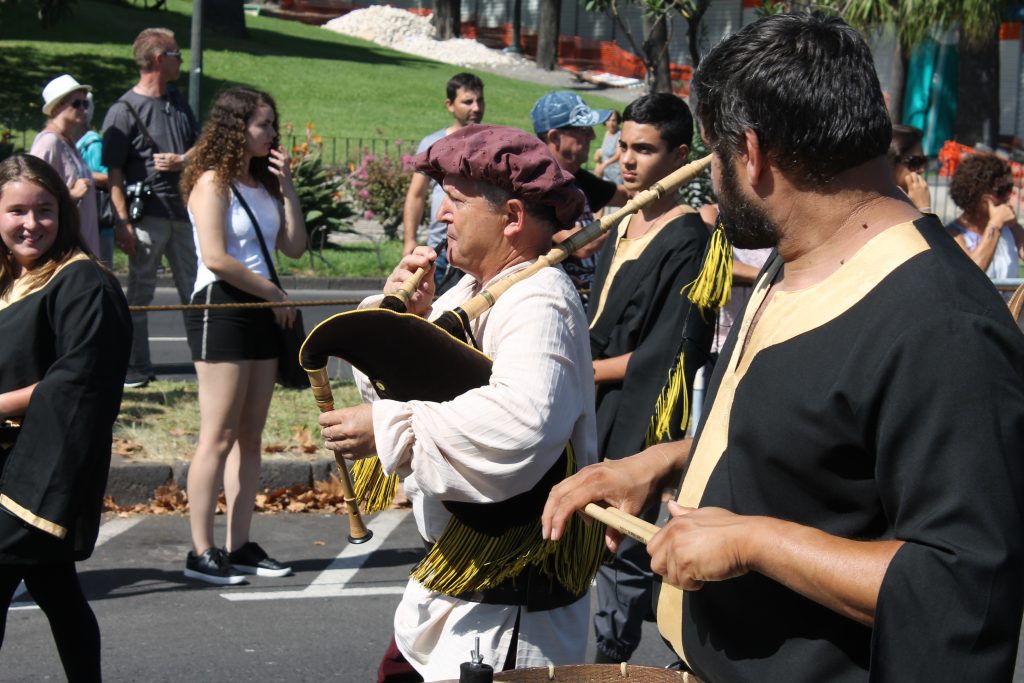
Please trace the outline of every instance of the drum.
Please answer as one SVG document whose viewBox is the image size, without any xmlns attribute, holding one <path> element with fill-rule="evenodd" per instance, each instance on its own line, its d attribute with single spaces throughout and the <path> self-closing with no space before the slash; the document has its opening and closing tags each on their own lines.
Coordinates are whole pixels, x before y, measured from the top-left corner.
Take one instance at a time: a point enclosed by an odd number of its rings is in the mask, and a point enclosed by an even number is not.
<svg viewBox="0 0 1024 683">
<path fill-rule="evenodd" d="M 521 683 L 547 683 L 553 681 L 559 683 L 691 683 L 700 683 L 699 679 L 691 674 L 669 669 L 623 664 L 591 664 L 554 666 L 513 670 L 495 673 L 493 678 L 494 682 Z M 454 680 L 441 683 L 459 683 Z"/>
</svg>

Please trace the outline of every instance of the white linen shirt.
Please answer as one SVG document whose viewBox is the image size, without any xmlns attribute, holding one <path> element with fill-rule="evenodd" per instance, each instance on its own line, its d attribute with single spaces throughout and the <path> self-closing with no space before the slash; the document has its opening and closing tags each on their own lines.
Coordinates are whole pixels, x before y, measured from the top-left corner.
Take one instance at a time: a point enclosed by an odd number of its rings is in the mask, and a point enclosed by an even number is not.
<svg viewBox="0 0 1024 683">
<path fill-rule="evenodd" d="M 596 461 L 593 373 L 586 317 L 569 277 L 559 268 L 547 268 L 513 286 L 473 324 L 473 332 L 483 352 L 494 361 L 489 383 L 445 402 L 378 400 L 364 374 L 353 371 L 363 396 L 373 402 L 373 425 L 378 453 L 384 470 L 401 475 L 421 536 L 434 543 L 451 517 L 440 501 L 498 502 L 527 491 L 551 468 L 571 439 L 579 468 Z M 410 579 L 395 616 L 395 638 L 399 650 L 426 681 L 459 678 L 459 664 L 467 659 L 477 636 L 484 661 L 499 671 L 506 660 L 518 607 L 467 602 L 431 591 Z M 516 668 L 583 662 L 589 618 L 589 600 L 584 596 L 571 605 L 546 611 L 521 612 Z M 481 290 L 474 278 L 467 276 L 435 302 L 429 319 L 460 304 Z M 529 265 L 519 264 L 500 273 L 495 280 Z M 365 300 L 360 307 L 376 306 L 381 297 Z M 446 371 L 424 366 L 424 373 Z"/>
</svg>

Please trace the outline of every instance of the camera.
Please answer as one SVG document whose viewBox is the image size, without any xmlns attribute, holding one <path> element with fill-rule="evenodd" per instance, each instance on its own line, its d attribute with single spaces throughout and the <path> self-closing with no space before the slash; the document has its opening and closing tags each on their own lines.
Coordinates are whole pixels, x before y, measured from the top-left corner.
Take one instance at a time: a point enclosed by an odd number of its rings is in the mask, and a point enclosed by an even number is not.
<svg viewBox="0 0 1024 683">
<path fill-rule="evenodd" d="M 125 191 L 129 200 L 129 216 L 132 221 L 137 221 L 141 219 L 144 213 L 145 202 L 145 198 L 152 196 L 152 190 L 148 184 L 143 181 L 140 181 L 126 185 Z"/>
</svg>

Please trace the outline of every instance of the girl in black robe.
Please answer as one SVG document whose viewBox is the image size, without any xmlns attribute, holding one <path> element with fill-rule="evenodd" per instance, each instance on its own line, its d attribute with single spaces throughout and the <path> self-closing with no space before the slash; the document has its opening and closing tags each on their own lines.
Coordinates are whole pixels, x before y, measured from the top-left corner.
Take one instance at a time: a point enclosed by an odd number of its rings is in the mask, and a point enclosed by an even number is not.
<svg viewBox="0 0 1024 683">
<path fill-rule="evenodd" d="M 74 563 L 90 556 L 96 541 L 111 451 L 112 425 L 118 414 L 131 337 L 131 324 L 124 296 L 115 278 L 87 253 L 80 237 L 78 212 L 63 182 L 49 165 L 33 156 L 18 154 L 0 163 L 0 340 L 0 521 L 0 645 L 10 602 L 21 580 L 48 618 L 67 677 L 72 681 L 100 680 L 100 642 L 98 624 L 82 592 Z"/>
</svg>

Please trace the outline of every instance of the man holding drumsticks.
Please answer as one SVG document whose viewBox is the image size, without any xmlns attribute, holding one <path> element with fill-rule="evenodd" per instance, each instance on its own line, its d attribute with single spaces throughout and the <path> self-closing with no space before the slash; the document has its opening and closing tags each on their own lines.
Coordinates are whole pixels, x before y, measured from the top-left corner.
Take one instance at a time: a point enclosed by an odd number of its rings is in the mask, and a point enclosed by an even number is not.
<svg viewBox="0 0 1024 683">
<path fill-rule="evenodd" d="M 794 13 L 764 18 L 722 42 L 703 59 L 693 81 L 697 119 L 713 156 L 713 179 L 727 233 L 738 248 L 776 247 L 715 368 L 703 424 L 691 450 L 686 442 L 658 445 L 628 459 L 591 466 L 553 488 L 543 515 L 544 533 L 557 539 L 567 518 L 590 502 L 603 500 L 634 514 L 686 471 L 669 521 L 647 546 L 653 570 L 665 578 L 658 609 L 659 627 L 680 657 L 705 681 L 1007 681 L 1013 673 L 1024 595 L 1024 460 L 1024 340 L 997 293 L 931 216 L 922 216 L 895 184 L 887 155 L 891 126 L 868 48 L 860 35 L 836 17 Z"/>
<path fill-rule="evenodd" d="M 385 472 L 401 475 L 424 542 L 442 549 L 469 514 L 477 523 L 501 510 L 495 524 L 516 525 L 534 545 L 555 549 L 541 540 L 539 517 L 552 478 L 596 460 L 593 375 L 586 318 L 569 278 L 558 268 L 546 268 L 511 287 L 490 310 L 469 325 L 480 350 L 493 361 L 490 383 L 443 402 L 381 400 L 323 414 L 320 419 L 327 447 L 353 460 L 377 454 Z M 550 248 L 553 232 L 574 223 L 583 209 L 584 197 L 536 137 L 508 127 L 470 125 L 442 138 L 416 159 L 416 169 L 442 184 L 446 196 L 439 208 L 439 219 L 447 224 L 448 261 L 468 274 L 433 303 L 434 281 L 429 271 L 409 303 L 408 312 L 429 318 L 459 306 L 486 286 L 522 270 Z M 443 592 L 411 578 L 395 616 L 395 637 L 382 661 L 378 681 L 394 682 L 459 678 L 459 666 L 479 636 L 482 660 L 496 670 L 580 662 L 585 655 L 589 602 L 585 597 L 589 575 L 575 589 L 563 582 L 566 566 L 582 561 L 579 557 L 553 558 L 552 572 L 532 566 L 509 570 L 527 552 L 503 552 L 468 557 L 486 572 L 512 572 L 511 578 L 485 588 Z M 393 293 L 420 268 L 432 269 L 437 253 L 422 245 L 403 258 L 385 285 L 385 293 Z M 364 397 L 374 400 L 365 376 L 358 376 Z M 466 555 L 467 540 L 452 546 L 452 555 Z M 511 535 L 503 531 L 492 537 L 500 547 Z M 436 371 L 457 374 L 460 368 L 442 367 Z M 361 307 L 376 306 L 380 298 L 370 298 Z M 460 540 L 474 535 L 462 527 Z"/>
</svg>

